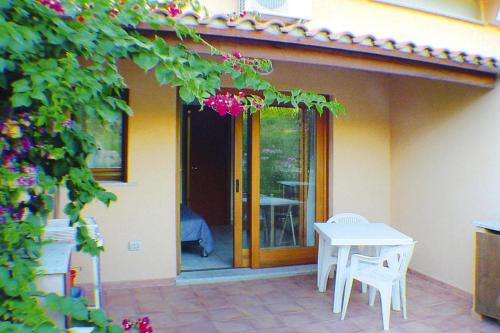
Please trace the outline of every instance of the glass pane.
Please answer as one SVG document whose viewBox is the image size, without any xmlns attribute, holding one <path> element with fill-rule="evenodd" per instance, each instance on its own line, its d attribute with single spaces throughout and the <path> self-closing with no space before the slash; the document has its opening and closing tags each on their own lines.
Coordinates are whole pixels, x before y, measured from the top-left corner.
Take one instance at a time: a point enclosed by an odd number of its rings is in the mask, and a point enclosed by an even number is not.
<svg viewBox="0 0 500 333">
<path fill-rule="evenodd" d="M 97 151 L 89 156 L 87 161 L 90 168 L 113 168 L 122 169 L 122 142 L 123 120 L 124 119 L 120 118 L 115 122 L 103 125 L 98 120 L 88 120 L 86 123 L 87 130 L 94 135 L 97 147 Z"/>
<path fill-rule="evenodd" d="M 261 110 L 260 133 L 260 213 L 261 247 L 283 247 L 314 246 L 314 233 L 313 226 L 315 214 L 315 116 L 314 112 L 298 111 L 293 109 L 280 107 L 272 107 Z"/>
</svg>

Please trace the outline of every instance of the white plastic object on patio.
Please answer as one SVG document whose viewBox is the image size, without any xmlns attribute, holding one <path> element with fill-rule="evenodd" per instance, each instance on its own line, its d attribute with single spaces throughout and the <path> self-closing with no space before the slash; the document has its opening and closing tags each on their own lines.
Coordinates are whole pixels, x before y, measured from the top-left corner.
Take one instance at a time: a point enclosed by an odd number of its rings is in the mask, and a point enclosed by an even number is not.
<svg viewBox="0 0 500 333">
<path fill-rule="evenodd" d="M 347 273 L 347 279 L 344 292 L 344 300 L 341 319 L 344 320 L 354 279 L 367 284 L 370 286 L 369 301 L 370 306 L 374 304 L 375 294 L 375 288 L 379 290 L 380 294 L 383 324 L 384 330 L 388 330 L 390 317 L 391 305 L 391 298 L 393 287 L 399 286 L 403 317 L 405 319 L 407 318 L 406 309 L 406 275 L 409 263 L 411 259 L 416 241 L 411 244 L 386 247 L 382 247 L 380 256 L 376 257 L 369 257 L 357 254 L 351 256 L 351 263 Z M 387 261 L 388 267 L 382 265 Z"/>
<path fill-rule="evenodd" d="M 338 259 L 335 247 L 330 247 L 330 255 L 324 259 L 322 267 L 319 268 L 318 273 L 318 281 L 319 291 L 322 292 L 326 291 L 327 282 L 331 269 L 338 263 Z M 360 215 L 352 213 L 340 213 L 342 214 L 337 214 L 329 218 L 325 223 L 352 224 L 365 224 L 369 223 L 368 219 Z M 366 284 L 362 284 L 362 290 L 364 294 L 367 289 Z"/>
<path fill-rule="evenodd" d="M 49 219 L 46 226 L 44 234 L 44 239 L 62 242 L 67 242 L 76 245 L 76 241 L 77 227 L 80 225 L 69 226 L 69 218 L 59 218 L 57 219 Z M 95 256 L 92 256 L 93 275 L 94 308 L 101 308 L 102 295 L 101 280 L 100 258 L 99 254 Z M 90 237 L 95 240 L 98 246 L 104 246 L 104 239 L 100 233 L 98 225 L 93 217 L 84 217 L 86 224 L 85 226 Z"/>
</svg>

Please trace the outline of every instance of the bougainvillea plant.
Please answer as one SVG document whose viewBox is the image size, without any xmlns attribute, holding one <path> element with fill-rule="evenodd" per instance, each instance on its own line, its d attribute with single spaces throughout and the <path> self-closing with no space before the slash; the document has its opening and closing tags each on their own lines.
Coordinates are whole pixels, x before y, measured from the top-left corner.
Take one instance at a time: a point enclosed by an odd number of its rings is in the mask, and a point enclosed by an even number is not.
<svg viewBox="0 0 500 333">
<path fill-rule="evenodd" d="M 130 321 L 129 319 L 124 319 L 122 322 L 122 326 L 124 331 L 127 332 L 148 333 L 153 333 L 154 331 L 153 327 L 151 326 L 149 317 L 144 317 L 142 318 L 138 318 L 138 319 L 134 321 Z"/>
<path fill-rule="evenodd" d="M 34 286 L 43 242 L 42 237 L 47 217 L 52 209 L 52 195 L 59 185 L 66 189 L 69 201 L 63 210 L 73 223 L 85 223 L 80 213 L 87 204 L 96 199 L 108 205 L 117 198 L 96 183 L 85 160 L 96 148 L 94 139 L 83 127 L 84 120 L 90 118 L 106 123 L 116 122 L 122 112 L 132 113 L 127 104 L 118 97 L 126 84 L 118 69 L 118 61 L 128 58 L 145 71 L 153 72 L 159 84 L 178 88 L 180 98 L 186 103 L 196 102 L 224 115 L 237 116 L 243 112 L 256 112 L 266 105 L 285 103 L 295 108 L 302 105 L 311 110 L 339 112 L 343 107 L 336 101 L 327 101 L 324 96 L 296 90 L 284 95 L 259 75 L 269 69 L 270 61 L 246 58 L 232 50 L 224 52 L 205 42 L 195 30 L 184 25 L 176 18 L 189 6 L 196 11 L 201 8 L 197 1 L 95 0 L 2 0 L 0 4 L 0 277 L 0 333 L 62 332 L 47 315 L 47 311 L 57 311 L 95 327 L 94 332 L 122 332 L 122 326 L 110 322 L 103 310 L 87 308 L 86 300 L 67 298 L 53 294 L 46 295 Z M 82 227 L 76 232 L 80 249 L 94 255 L 101 250 Z M 249 89 L 260 94 L 219 94 L 222 76 L 227 76 L 237 89 Z M 187 39 L 204 44 L 209 52 L 218 59 L 202 57 L 184 44 Z M 154 30 L 165 26 L 177 36 L 177 42 L 168 42 Z M 146 37 L 138 29 L 139 24 L 147 24 L 154 32 Z"/>
</svg>

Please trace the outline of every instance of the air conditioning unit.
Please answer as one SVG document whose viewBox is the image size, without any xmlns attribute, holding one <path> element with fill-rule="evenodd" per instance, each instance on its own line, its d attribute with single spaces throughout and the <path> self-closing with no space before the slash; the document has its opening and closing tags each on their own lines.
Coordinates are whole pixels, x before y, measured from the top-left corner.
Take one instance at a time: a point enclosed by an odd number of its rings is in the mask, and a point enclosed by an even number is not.
<svg viewBox="0 0 500 333">
<path fill-rule="evenodd" d="M 256 13 L 265 19 L 278 17 L 295 20 L 312 20 L 312 0 L 239 0 L 240 8 L 240 12 L 252 12 Z"/>
</svg>

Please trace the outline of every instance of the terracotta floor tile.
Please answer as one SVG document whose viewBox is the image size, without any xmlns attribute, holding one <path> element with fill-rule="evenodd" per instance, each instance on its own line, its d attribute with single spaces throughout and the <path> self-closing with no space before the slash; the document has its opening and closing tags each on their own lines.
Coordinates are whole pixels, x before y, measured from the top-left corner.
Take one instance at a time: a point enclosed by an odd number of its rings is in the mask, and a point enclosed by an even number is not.
<svg viewBox="0 0 500 333">
<path fill-rule="evenodd" d="M 302 327 L 306 325 L 317 323 L 317 321 L 311 314 L 303 312 L 300 312 L 296 313 L 286 313 L 281 315 L 280 318 L 287 327 L 297 328 Z"/>
<path fill-rule="evenodd" d="M 283 321 L 278 317 L 280 316 L 264 315 L 266 316 L 262 316 L 250 318 L 248 320 L 252 325 L 255 329 L 261 330 L 262 329 L 277 328 L 281 328 L 286 327 L 283 323 Z"/>
<path fill-rule="evenodd" d="M 255 304 L 259 302 L 259 297 L 255 295 L 251 295 L 245 294 L 243 295 L 232 295 L 226 296 L 227 301 L 231 304 L 234 305 L 248 305 Z"/>
<path fill-rule="evenodd" d="M 246 319 L 240 319 L 238 320 L 232 320 L 221 322 L 215 322 L 214 324 L 217 330 L 222 333 L 243 332 L 255 331 L 255 329 L 252 325 L 251 322 Z"/>
<path fill-rule="evenodd" d="M 176 322 L 176 325 L 187 325 L 199 322 L 200 321 L 204 321 L 209 322 L 209 320 L 207 312 L 203 311 L 187 312 L 180 312 L 174 311 L 174 317 L 173 317 Z"/>
<path fill-rule="evenodd" d="M 289 313 L 300 312 L 304 311 L 304 308 L 298 304 L 294 302 L 283 302 L 279 303 L 274 303 L 266 306 L 271 314 L 276 314 Z"/>
<path fill-rule="evenodd" d="M 141 316 L 149 316 L 156 333 L 221 333 L 226 332 L 257 333 L 320 333 L 324 332 L 353 333 L 383 333 L 381 311 L 378 299 L 375 306 L 371 307 L 367 305 L 368 295 L 360 293 L 358 285 L 353 288 L 345 321 L 340 321 L 340 314 L 332 313 L 332 287 L 333 279 L 329 279 L 327 293 L 318 293 L 316 286 L 316 275 L 307 275 L 286 278 L 188 286 L 169 286 L 104 290 L 104 306 L 109 315 L 118 322 L 125 318 L 135 319 Z M 490 320 L 482 321 L 471 314 L 472 300 L 467 294 L 457 292 L 439 283 L 408 274 L 408 320 L 403 320 L 401 312 L 391 311 L 390 333 L 434 333 L 438 332 L 455 333 L 499 333 L 500 329 L 498 322 Z"/>
<path fill-rule="evenodd" d="M 243 319 L 248 317 L 245 312 L 240 311 L 236 308 L 224 308 L 222 309 L 216 309 L 207 311 L 208 313 L 209 318 L 214 322 L 232 321 L 234 320 Z"/>
</svg>

